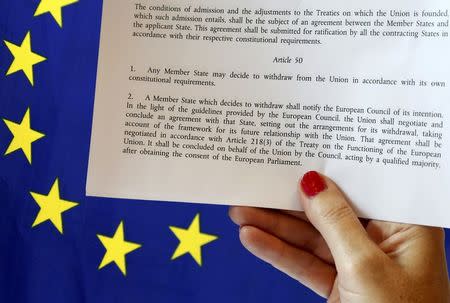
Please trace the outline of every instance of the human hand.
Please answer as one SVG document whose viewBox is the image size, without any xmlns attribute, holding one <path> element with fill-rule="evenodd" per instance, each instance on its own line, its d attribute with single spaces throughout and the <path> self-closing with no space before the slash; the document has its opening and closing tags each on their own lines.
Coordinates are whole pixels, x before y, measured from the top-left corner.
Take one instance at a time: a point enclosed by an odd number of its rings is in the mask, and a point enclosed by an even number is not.
<svg viewBox="0 0 450 303">
<path fill-rule="evenodd" d="M 446 303 L 450 302 L 449 282 L 445 255 L 444 232 L 441 228 L 428 227 L 371 220 L 363 223 L 356 216 L 345 196 L 331 180 L 314 172 L 308 172 L 303 178 L 300 184 L 300 201 L 305 212 L 279 211 L 245 207 L 230 207 L 230 218 L 240 226 L 240 239 L 245 248 L 255 255 L 308 287 L 331 302 L 352 303 L 414 303 L 419 302 Z"/>
</svg>

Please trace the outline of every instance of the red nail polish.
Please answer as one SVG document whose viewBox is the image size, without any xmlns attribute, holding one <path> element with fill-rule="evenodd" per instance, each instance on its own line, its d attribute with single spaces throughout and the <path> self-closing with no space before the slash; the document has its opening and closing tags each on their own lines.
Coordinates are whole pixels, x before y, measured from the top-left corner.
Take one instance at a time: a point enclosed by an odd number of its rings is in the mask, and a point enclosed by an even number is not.
<svg viewBox="0 0 450 303">
<path fill-rule="evenodd" d="M 309 197 L 313 197 L 323 191 L 327 188 L 326 184 L 324 180 L 320 175 L 320 174 L 315 171 L 308 171 L 303 177 L 300 183 L 300 185 L 304 193 Z"/>
</svg>

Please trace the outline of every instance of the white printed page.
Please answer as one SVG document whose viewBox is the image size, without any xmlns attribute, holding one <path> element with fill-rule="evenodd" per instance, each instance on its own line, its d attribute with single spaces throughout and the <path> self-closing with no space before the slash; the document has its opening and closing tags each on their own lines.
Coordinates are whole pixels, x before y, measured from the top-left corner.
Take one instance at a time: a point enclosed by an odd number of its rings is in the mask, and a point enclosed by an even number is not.
<svg viewBox="0 0 450 303">
<path fill-rule="evenodd" d="M 307 171 L 316 170 L 334 179 L 350 199 L 361 217 L 420 224 L 450 227 L 450 152 L 449 148 L 450 84 L 449 2 L 445 0 L 417 1 L 256 1 L 252 0 L 240 1 L 114 1 L 104 0 L 96 93 L 87 186 L 87 195 L 106 197 L 253 206 L 282 209 L 300 210 L 298 199 L 298 180 Z"/>
</svg>

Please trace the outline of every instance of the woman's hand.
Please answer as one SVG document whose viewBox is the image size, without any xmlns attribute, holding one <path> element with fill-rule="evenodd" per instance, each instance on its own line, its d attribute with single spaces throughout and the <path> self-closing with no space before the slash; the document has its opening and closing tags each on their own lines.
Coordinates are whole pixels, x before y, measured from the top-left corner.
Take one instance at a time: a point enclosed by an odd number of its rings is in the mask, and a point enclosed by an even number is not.
<svg viewBox="0 0 450 303">
<path fill-rule="evenodd" d="M 240 226 L 240 238 L 243 245 L 252 253 L 310 288 L 330 302 L 375 303 L 412 303 L 416 302 L 443 303 L 450 302 L 449 283 L 445 256 L 444 229 L 370 220 L 364 224 L 360 222 L 344 195 L 332 181 L 314 172 L 309 172 L 303 178 L 300 184 L 300 200 L 305 212 L 291 212 L 242 207 L 231 207 L 230 216 L 234 222 Z"/>
</svg>

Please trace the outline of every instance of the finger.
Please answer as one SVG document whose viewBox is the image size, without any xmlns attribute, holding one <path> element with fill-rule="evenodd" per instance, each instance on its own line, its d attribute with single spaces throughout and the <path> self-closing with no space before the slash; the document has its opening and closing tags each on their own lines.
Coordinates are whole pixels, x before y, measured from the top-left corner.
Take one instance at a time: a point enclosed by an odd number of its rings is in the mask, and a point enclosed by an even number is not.
<svg viewBox="0 0 450 303">
<path fill-rule="evenodd" d="M 328 298 L 327 303 L 339 303 L 341 302 L 340 298 L 339 287 L 339 274 L 337 274 L 335 280 L 335 281 L 330 294 Z"/>
<path fill-rule="evenodd" d="M 404 266 L 404 268 L 408 268 L 409 272 L 419 278 L 427 278 L 431 281 L 441 281 L 442 285 L 448 285 L 448 275 L 446 263 L 445 246 L 445 233 L 442 228 L 411 225 L 408 229 L 404 230 L 401 234 L 397 234 L 398 238 L 392 241 L 385 240 L 381 245 L 385 246 L 394 244 L 397 248 L 395 252 L 390 254 L 391 257 L 396 256 L 397 262 Z M 400 245 L 396 245 L 392 242 L 400 242 Z"/>
<path fill-rule="evenodd" d="M 329 263 L 333 263 L 332 255 L 323 238 L 317 230 L 309 223 L 291 216 L 273 210 L 247 207 L 231 207 L 229 211 L 229 215 L 234 222 L 239 225 L 249 225 L 254 226 L 264 231 L 273 235 L 294 246 L 308 251 Z"/>
<path fill-rule="evenodd" d="M 243 245 L 247 249 L 253 254 L 283 272 L 290 276 L 314 291 L 318 294 L 324 297 L 328 296 L 333 285 L 336 272 L 334 268 L 315 256 L 303 250 L 296 248 L 281 240 L 255 227 L 249 226 L 243 226 L 240 230 L 240 238 Z"/>
<path fill-rule="evenodd" d="M 418 267 L 424 270 L 429 269 L 435 272 L 435 268 L 429 264 L 431 259 L 433 264 L 442 264 L 437 260 L 445 261 L 445 234 L 442 228 L 413 225 L 378 221 L 373 220 L 368 226 L 367 231 L 379 244 L 380 249 L 393 259 L 396 259 L 399 264 L 407 265 L 414 264 L 414 271 Z M 422 256 L 428 256 L 426 259 Z"/>
<path fill-rule="evenodd" d="M 370 238 L 378 245 L 389 239 L 397 234 L 401 233 L 410 227 L 411 225 L 375 220 L 371 220 L 366 227 L 366 231 Z"/>
<path fill-rule="evenodd" d="M 368 236 L 363 226 L 354 212 L 343 194 L 331 180 L 313 171 L 305 174 L 300 183 L 300 199 L 307 215 L 311 223 L 317 228 L 324 238 L 330 249 L 338 269 L 343 266 L 350 265 L 349 261 L 358 263 L 376 254 L 381 254 L 382 252 Z"/>
<path fill-rule="evenodd" d="M 309 222 L 309 220 L 304 211 L 297 211 L 285 210 L 281 210 L 281 212 L 295 217 L 303 220 L 307 222 Z M 370 221 L 370 220 L 363 218 L 359 218 L 360 221 L 363 226 L 366 227 Z"/>
<path fill-rule="evenodd" d="M 282 210 L 281 212 L 292 216 L 300 219 L 304 221 L 309 222 L 309 220 L 304 211 L 296 211 L 286 210 Z"/>
<path fill-rule="evenodd" d="M 378 247 L 405 270 L 413 277 L 418 280 L 427 281 L 432 281 L 438 285 L 448 285 L 448 277 L 447 266 L 441 266 L 446 263 L 445 248 L 445 234 L 442 228 L 393 223 L 374 221 L 370 226 L 372 234 L 377 232 L 381 241 Z"/>
<path fill-rule="evenodd" d="M 444 243 L 444 232 L 442 228 L 431 227 L 383 221 L 377 220 L 371 220 L 366 228 L 368 235 L 372 238 L 374 242 L 387 248 L 391 246 L 395 246 L 396 243 L 410 239 L 425 241 L 430 241 L 434 246 Z"/>
</svg>

